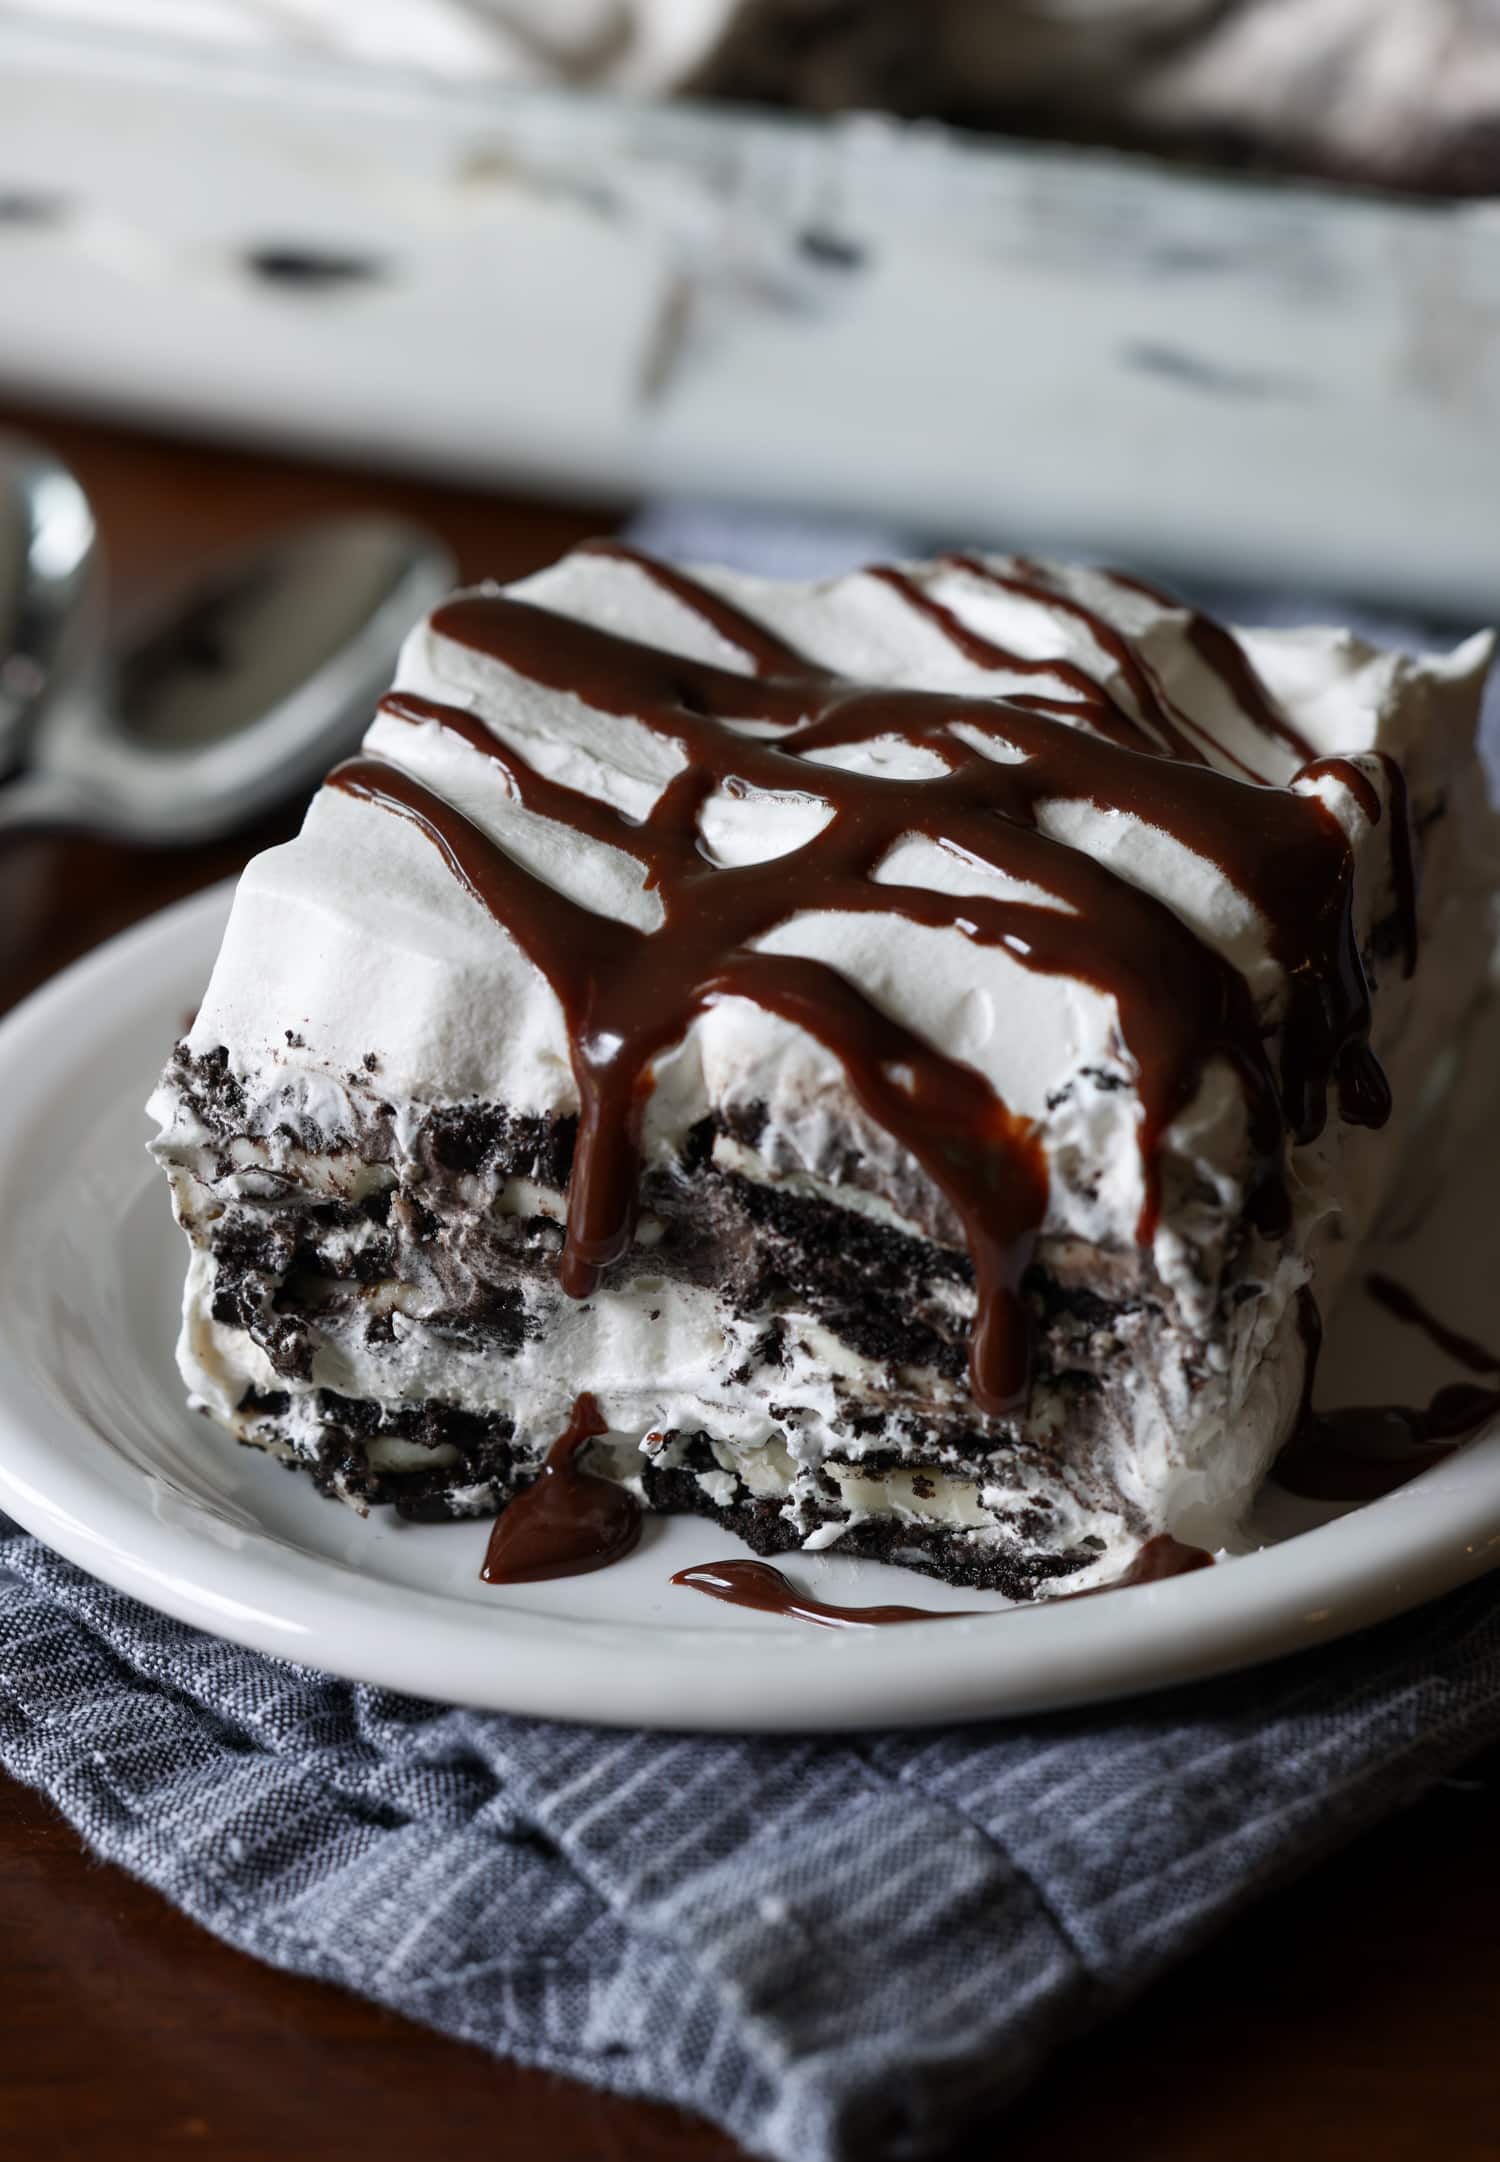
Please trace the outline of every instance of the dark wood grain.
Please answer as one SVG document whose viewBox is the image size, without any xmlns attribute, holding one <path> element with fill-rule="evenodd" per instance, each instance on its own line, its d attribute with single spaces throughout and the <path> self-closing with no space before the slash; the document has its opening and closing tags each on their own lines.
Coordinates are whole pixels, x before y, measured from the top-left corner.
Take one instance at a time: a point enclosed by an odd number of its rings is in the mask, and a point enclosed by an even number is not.
<svg viewBox="0 0 1500 2162">
<path fill-rule="evenodd" d="M 718 2132 L 667 2109 L 610 2100 L 562 2080 L 493 2061 L 328 1987 L 278 1975 L 224 1948 L 121 1873 L 93 1862 L 45 1801 L 0 1778 L 0 2157 L 5 2162 L 149 2162 L 201 2152 L 226 2162 L 418 2162 L 430 2155 L 502 2155 L 512 2162 L 732 2162 L 736 2151 Z M 1069 2162 L 1074 2155 L 1141 2162 L 1500 2162 L 1500 1755 L 1263 1906 L 1098 2036 L 1078 2045 L 1005 2120 L 972 2135 L 950 2162 Z M 467 576 L 520 574 L 612 517 L 169 443 L 97 426 L 0 413 L 0 424 L 25 423 L 69 458 L 93 495 L 123 596 L 133 597 L 188 568 L 202 551 L 324 509 L 379 502 L 409 511 L 445 532 Z M 292 806 L 253 837 L 179 854 L 148 854 L 70 835 L 8 840 L 0 854 L 0 991 L 8 1001 L 109 932 L 234 867 L 299 815 Z"/>
</svg>

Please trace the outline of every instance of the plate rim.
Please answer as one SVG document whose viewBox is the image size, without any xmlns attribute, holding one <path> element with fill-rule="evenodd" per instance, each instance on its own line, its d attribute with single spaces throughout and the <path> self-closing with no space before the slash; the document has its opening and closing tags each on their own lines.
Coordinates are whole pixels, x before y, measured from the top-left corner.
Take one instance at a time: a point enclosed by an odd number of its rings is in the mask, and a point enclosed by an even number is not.
<svg viewBox="0 0 1500 2162">
<path fill-rule="evenodd" d="M 1334 1521 L 1213 1569 L 1130 1589 L 1130 1628 L 1119 1628 L 1118 1593 L 945 1621 L 941 1639 L 929 1627 L 846 1633 L 749 1623 L 713 1627 L 564 1616 L 460 1600 L 382 1580 L 374 1600 L 354 1569 L 256 1530 L 234 1547 L 211 1544 L 152 1512 L 149 1479 L 132 1470 L 121 1486 L 90 1464 L 110 1444 L 82 1416 L 44 1398 L 0 1316 L 0 1509 L 70 1562 L 150 1607 L 218 1636 L 356 1681 L 480 1709 L 619 1727 L 708 1732 L 853 1731 L 1007 1718 L 1154 1693 L 1312 1649 L 1413 1608 L 1500 1565 L 1500 1421 L 1419 1481 Z M 0 1021 L 0 1094 L 12 1109 L 0 1138 L 1 1195 L 39 1107 L 128 1009 L 176 990 L 191 961 L 200 984 L 216 948 L 235 880 L 202 888 L 115 935 L 44 983 Z M 88 1437 L 80 1455 L 52 1451 L 58 1429 Z"/>
</svg>

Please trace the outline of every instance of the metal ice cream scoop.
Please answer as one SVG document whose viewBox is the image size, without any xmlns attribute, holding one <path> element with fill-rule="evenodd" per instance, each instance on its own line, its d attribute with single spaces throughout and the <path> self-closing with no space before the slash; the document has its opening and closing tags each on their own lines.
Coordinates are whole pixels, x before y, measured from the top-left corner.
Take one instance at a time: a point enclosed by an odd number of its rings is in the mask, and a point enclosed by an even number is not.
<svg viewBox="0 0 1500 2162">
<path fill-rule="evenodd" d="M 392 672 L 402 637 L 449 588 L 454 570 L 446 551 L 421 529 L 389 516 L 362 514 L 328 517 L 207 566 L 186 595 L 133 625 L 107 653 L 79 621 L 95 579 L 91 520 L 80 491 L 58 464 L 27 445 L 19 458 L 0 459 L 15 565 L 0 558 L 0 651 L 25 654 L 13 710 L 0 705 L 0 757 L 8 748 L 15 776 L 0 792 L 0 829 L 73 824 L 153 845 L 193 843 L 227 831 L 317 780 L 357 740 Z M 41 625 L 29 646 L 9 643 L 3 628 L 7 595 L 14 592 L 13 621 Z M 59 573 L 74 540 L 71 582 Z M 57 626 L 73 609 L 71 637 Z M 61 508 L 73 503 L 71 529 Z"/>
<path fill-rule="evenodd" d="M 95 526 L 86 496 L 66 468 L 38 446 L 17 438 L 0 437 L 0 779 L 15 770 L 22 760 L 49 688 L 74 668 L 94 640 L 100 582 Z"/>
</svg>

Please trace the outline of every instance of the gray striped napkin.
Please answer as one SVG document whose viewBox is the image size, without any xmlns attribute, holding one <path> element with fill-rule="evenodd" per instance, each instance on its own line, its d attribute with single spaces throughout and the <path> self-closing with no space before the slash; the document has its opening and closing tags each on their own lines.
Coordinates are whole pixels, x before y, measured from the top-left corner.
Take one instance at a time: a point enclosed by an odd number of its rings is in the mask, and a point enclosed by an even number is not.
<svg viewBox="0 0 1500 2162">
<path fill-rule="evenodd" d="M 340 1983 L 455 2036 L 621 2093 L 668 2099 L 719 2121 L 754 2152 L 789 2162 L 857 2162 L 934 2152 L 973 2115 L 1000 2106 L 1061 2042 L 1107 2015 L 1245 1906 L 1500 1736 L 1500 1592 L 1485 1584 L 1318 1655 L 1127 1707 L 993 1727 L 827 1741 L 639 1736 L 454 1710 L 347 1683 L 205 1637 L 103 1587 L 0 1518 L 0 1764 L 51 1796 L 97 1852 L 143 1878 L 219 1936 L 271 1964 Z"/>
</svg>

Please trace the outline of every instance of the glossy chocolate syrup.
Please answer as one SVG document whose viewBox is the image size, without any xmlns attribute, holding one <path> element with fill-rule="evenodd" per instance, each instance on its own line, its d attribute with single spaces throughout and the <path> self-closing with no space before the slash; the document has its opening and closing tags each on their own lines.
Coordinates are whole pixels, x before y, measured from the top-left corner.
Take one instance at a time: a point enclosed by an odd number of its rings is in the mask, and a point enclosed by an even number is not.
<svg viewBox="0 0 1500 2162">
<path fill-rule="evenodd" d="M 1366 1293 L 1400 1320 L 1421 1330 L 1437 1348 L 1460 1364 L 1480 1373 L 1500 1373 L 1500 1357 L 1470 1337 L 1453 1329 L 1436 1317 L 1407 1287 L 1380 1273 L 1372 1273 L 1365 1278 Z"/>
<path fill-rule="evenodd" d="M 1304 763 L 1314 756 L 1312 746 L 1278 709 L 1261 683 L 1241 645 L 1226 628 L 1197 610 L 1186 610 L 1186 639 L 1202 664 L 1218 677 L 1242 712 L 1258 732 L 1275 741 Z M 1120 571 L 1104 573 L 1119 589 L 1136 592 L 1164 607 L 1179 609 L 1182 604 L 1154 585 Z"/>
<path fill-rule="evenodd" d="M 733 1605 L 834 1628 L 863 1628 L 964 1617 L 997 1618 L 996 1610 L 974 1609 L 942 1610 L 893 1605 L 842 1605 L 825 1602 L 801 1593 L 783 1572 L 762 1561 L 733 1559 L 690 1567 L 674 1574 L 670 1581 Z M 1162 1534 L 1147 1542 L 1124 1572 L 1112 1581 L 1079 1592 L 1054 1594 L 1050 1602 L 1081 1598 L 1182 1574 L 1212 1564 L 1212 1555 Z M 1018 1611 L 1012 1608 L 997 1610 L 1001 1614 Z"/>
<path fill-rule="evenodd" d="M 1410 978 L 1416 968 L 1418 944 L 1418 890 L 1415 843 L 1405 778 L 1398 762 L 1385 752 L 1373 753 L 1387 776 L 1390 807 L 1390 868 L 1393 905 L 1405 977 Z M 1380 825 L 1386 809 L 1381 794 L 1369 777 L 1352 759 L 1331 755 L 1307 763 L 1297 777 L 1306 781 L 1329 775 L 1347 786 L 1371 825 Z"/>
<path fill-rule="evenodd" d="M 623 1558 L 638 1542 L 641 1510 L 633 1495 L 618 1482 L 585 1471 L 577 1460 L 588 1441 L 608 1431 L 593 1396 L 584 1393 L 576 1399 L 567 1429 L 552 1445 L 536 1480 L 508 1504 L 493 1529 L 480 1575 L 490 1584 L 517 1584 L 590 1573 Z"/>
<path fill-rule="evenodd" d="M 693 610 L 747 658 L 752 677 L 658 649 L 500 593 L 461 597 L 436 612 L 434 630 L 521 676 L 682 745 L 688 761 L 639 823 L 542 774 L 466 712 L 398 693 L 382 710 L 412 723 L 439 722 L 496 764 L 525 808 L 636 858 L 663 915 L 652 933 L 594 913 L 525 869 L 453 806 L 394 764 L 360 757 L 337 769 L 328 785 L 412 821 L 551 983 L 565 1015 L 581 1108 L 559 1282 L 569 1296 L 585 1297 L 631 1245 L 637 1200 L 640 1128 L 654 1061 L 716 1000 L 742 996 L 800 1026 L 837 1056 L 855 1098 L 922 1166 L 962 1223 L 979 1293 L 970 1367 L 976 1406 L 997 1418 L 1025 1407 L 1030 1327 L 1018 1292 L 1047 1209 L 1047 1170 L 1037 1135 L 977 1074 L 898 1024 L 825 963 L 757 951 L 754 942 L 798 913 L 815 910 L 893 914 L 1005 948 L 1022 967 L 1083 982 L 1112 997 L 1138 1078 L 1145 1194 L 1138 1235 L 1147 1242 L 1156 1226 L 1156 1146 L 1216 1055 L 1229 1061 L 1246 1090 L 1259 1223 L 1273 1235 L 1285 1221 L 1284 1144 L 1320 1131 L 1331 1084 L 1346 1120 L 1379 1125 L 1390 1110 L 1384 1078 L 1368 1047 L 1369 999 L 1353 928 L 1351 858 L 1343 829 L 1314 795 L 1247 783 L 1203 763 L 1143 674 L 1139 720 L 1090 688 L 1060 719 L 1061 701 L 1000 699 L 861 686 L 813 666 L 753 619 L 677 571 L 603 543 Z M 1240 973 L 1159 900 L 1045 831 L 1038 812 L 1054 800 L 1084 801 L 1157 827 L 1218 866 L 1261 912 L 1288 984 L 1279 1075 L 1271 1071 L 1259 1016 Z M 715 867 L 699 849 L 698 814 L 715 791 L 815 794 L 832 808 L 823 830 L 792 853 L 738 868 Z M 1058 906 L 881 883 L 873 875 L 897 841 L 915 834 L 1048 892 Z M 814 752 L 892 735 L 936 753 L 945 771 L 912 783 L 813 762 Z M 972 634 L 941 610 L 933 620 L 972 656 Z M 992 759 L 952 732 L 956 723 L 1009 752 Z M 769 725 L 771 738 L 738 734 L 735 722 Z M 904 573 L 880 573 L 904 593 Z"/>
<path fill-rule="evenodd" d="M 801 1593 L 782 1571 L 761 1560 L 732 1559 L 689 1567 L 674 1574 L 669 1581 L 738 1607 L 799 1619 L 825 1627 L 845 1629 L 874 1627 L 907 1622 L 922 1622 L 980 1613 L 985 1610 L 943 1610 L 894 1605 L 834 1605 Z"/>
<path fill-rule="evenodd" d="M 1205 1550 L 1180 1541 L 1170 1534 L 1161 1533 L 1146 1542 L 1123 1573 L 1109 1583 L 1084 1592 L 1061 1595 L 1068 1597 L 1087 1597 L 1099 1592 L 1167 1579 L 1214 1565 L 1214 1556 Z"/>
<path fill-rule="evenodd" d="M 1418 912 L 1419 890 L 1416 843 L 1405 776 L 1398 762 L 1386 752 L 1377 754 L 1388 779 L 1391 811 L 1391 867 L 1402 949 L 1404 974 L 1408 979 L 1414 974 L 1418 957 Z"/>
<path fill-rule="evenodd" d="M 1055 584 L 1045 566 L 1019 557 L 1012 573 L 1003 573 L 977 556 L 957 552 L 944 559 L 986 584 L 1082 623 L 1095 646 L 1114 661 L 1131 693 L 1138 711 L 1132 715 L 1084 670 L 1064 662 L 1028 659 L 978 640 L 988 650 L 984 657 L 970 645 L 964 648 L 979 664 L 1048 675 L 1068 683 L 1088 709 L 1089 724 L 1116 738 L 1193 763 L 1204 763 L 1204 732 L 1168 699 L 1153 671 L 1123 634 L 1105 618 Z M 1218 745 L 1219 752 L 1251 779 L 1262 778 Z M 1050 710 L 1068 711 L 1070 707 L 1058 701 Z"/>
<path fill-rule="evenodd" d="M 1485 1421 L 1500 1412 L 1500 1387 L 1482 1387 L 1469 1383 L 1450 1384 L 1437 1391 L 1426 1406 L 1371 1405 L 1316 1412 L 1311 1401 L 1322 1343 L 1322 1321 L 1311 1293 L 1305 1289 L 1299 1296 L 1298 1318 L 1307 1360 L 1299 1418 L 1275 1465 L 1274 1478 L 1288 1491 L 1308 1499 L 1349 1503 L 1369 1500 L 1393 1491 L 1449 1455 Z M 1500 1374 L 1500 1360 L 1431 1316 L 1414 1295 L 1388 1277 L 1367 1278 L 1367 1290 L 1399 1318 L 1423 1329 L 1438 1347 L 1475 1370 Z"/>
<path fill-rule="evenodd" d="M 1350 788 L 1372 825 L 1380 822 L 1383 809 L 1380 794 L 1352 760 L 1336 757 L 1315 759 L 1311 745 L 1276 707 L 1257 677 L 1246 653 L 1227 629 L 1197 611 L 1187 611 L 1187 640 L 1202 664 L 1217 676 L 1241 711 L 1260 733 L 1275 741 L 1303 762 L 1299 778 L 1332 772 Z M 1405 777 L 1397 761 L 1385 752 L 1374 753 L 1387 775 L 1391 808 L 1391 873 L 1405 975 L 1409 978 L 1416 968 L 1418 937 L 1416 852 Z M 1172 597 L 1148 583 L 1118 571 L 1105 574 L 1122 590 L 1135 591 L 1166 607 L 1177 607 Z M 1101 619 L 1076 604 L 1099 644 L 1122 660 L 1117 645 L 1129 645 L 1115 634 L 1113 644 Z M 1035 597 L 1051 598 L 1053 605 L 1064 605 L 1062 597 L 1049 587 Z"/>
<path fill-rule="evenodd" d="M 1080 604 L 1053 596 L 1035 583 L 997 573 L 979 559 L 957 553 L 946 560 L 975 577 L 1008 592 L 1044 602 L 1049 608 L 1086 617 L 1096 643 L 1120 660 L 1141 713 L 1133 713 L 1082 668 L 1064 659 L 1026 656 L 977 633 L 903 571 L 889 566 L 873 566 L 868 573 L 896 591 L 910 608 L 930 621 L 976 666 L 1064 683 L 1072 695 L 1066 698 L 1040 693 L 1009 693 L 1008 700 L 1026 710 L 1082 718 L 1100 734 L 1128 747 L 1158 751 L 1196 763 L 1205 763 L 1201 752 L 1180 729 L 1147 673 L 1113 631 Z"/>
</svg>

